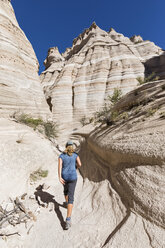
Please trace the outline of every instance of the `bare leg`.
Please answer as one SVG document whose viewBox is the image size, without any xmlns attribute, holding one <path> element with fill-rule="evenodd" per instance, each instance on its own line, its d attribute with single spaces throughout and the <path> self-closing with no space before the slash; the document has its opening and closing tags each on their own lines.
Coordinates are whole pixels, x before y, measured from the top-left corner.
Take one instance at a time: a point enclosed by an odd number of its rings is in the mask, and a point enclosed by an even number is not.
<svg viewBox="0 0 165 248">
<path fill-rule="evenodd" d="M 70 217 L 71 217 L 73 205 L 74 204 L 70 204 L 69 202 L 67 209 L 67 218 Z"/>
</svg>

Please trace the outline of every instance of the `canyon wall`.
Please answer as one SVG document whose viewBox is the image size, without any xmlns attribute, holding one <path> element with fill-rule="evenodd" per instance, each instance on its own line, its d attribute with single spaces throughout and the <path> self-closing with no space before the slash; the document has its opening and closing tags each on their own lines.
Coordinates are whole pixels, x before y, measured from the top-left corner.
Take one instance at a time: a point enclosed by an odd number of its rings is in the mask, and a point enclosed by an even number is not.
<svg viewBox="0 0 165 248">
<path fill-rule="evenodd" d="M 72 218 L 72 226 L 69 231 L 63 231 L 66 210 L 62 204 L 63 200 L 62 187 L 58 181 L 57 171 L 58 169 L 57 156 L 51 151 L 49 141 L 45 141 L 28 128 L 24 127 L 22 131 L 25 134 L 21 143 L 17 143 L 21 131 L 20 124 L 15 124 L 14 132 L 11 126 L 12 122 L 3 124 L 1 119 L 1 131 L 6 138 L 5 152 L 0 154 L 4 162 L 3 170 L 7 164 L 12 167 L 8 154 L 14 163 L 14 170 L 19 169 L 14 175 L 14 181 L 18 184 L 17 176 L 22 169 L 24 179 L 28 180 L 28 174 L 31 170 L 40 164 L 49 169 L 49 178 L 46 178 L 44 182 L 48 185 L 48 189 L 40 192 L 40 206 L 33 198 L 22 202 L 27 204 L 34 212 L 37 217 L 37 221 L 32 223 L 28 223 L 28 227 L 32 230 L 27 234 L 27 229 L 23 226 L 15 227 L 21 235 L 12 236 L 7 238 L 7 242 L 1 238 L 0 245 L 5 248 L 25 247 L 38 247 L 42 248 L 47 247 L 62 247 L 76 248 L 83 247 L 106 248 L 110 247 L 121 248 L 164 248 L 165 240 L 165 232 L 164 195 L 165 182 L 164 178 L 165 174 L 165 125 L 165 80 L 161 80 L 141 86 L 127 94 L 114 106 L 114 111 L 118 111 L 119 115 L 113 124 L 106 125 L 104 122 L 89 133 L 86 126 L 74 132 L 72 138 L 76 144 L 80 143 L 79 154 L 82 161 L 82 165 L 76 188 L 74 206 Z M 42 181 L 38 181 L 32 185 L 27 184 L 31 195 L 36 193 L 35 189 Z M 17 192 L 22 193 L 22 189 L 27 190 L 25 186 L 21 189 L 17 185 Z M 53 205 L 53 210 L 50 205 L 46 208 L 42 206 L 48 202 Z M 127 118 L 123 118 L 123 113 L 127 113 Z M 19 182 L 23 185 L 22 177 Z M 24 163 L 24 169 L 20 164 Z M 26 157 L 23 156 L 26 150 Z M 33 138 L 33 144 L 30 143 Z M 13 193 L 16 188 L 13 187 Z M 34 167 L 30 166 L 34 163 Z M 15 154 L 19 155 L 17 158 Z"/>
<path fill-rule="evenodd" d="M 46 98 L 55 120 L 59 120 L 63 125 L 64 131 L 72 128 L 82 115 L 90 115 L 102 105 L 108 95 L 112 93 L 114 88 L 119 87 L 125 95 L 111 110 L 117 112 L 116 120 L 96 126 L 90 133 L 87 126 L 74 132 L 72 138 L 76 144 L 80 144 L 79 154 L 82 161 L 82 165 L 76 189 L 74 208 L 72 218 L 73 222 L 71 229 L 67 232 L 63 230 L 65 222 L 66 210 L 63 204 L 63 189 L 58 180 L 58 152 L 49 140 L 45 139 L 44 135 L 12 119 L 1 117 L 11 115 L 15 110 L 30 113 L 35 117 L 40 116 L 47 118 L 50 113 L 40 86 L 37 73 L 38 63 L 32 48 L 17 22 L 9 0 L 0 0 L 0 47 L 1 51 L 0 60 L 0 136 L 1 142 L 0 147 L 1 191 L 0 195 L 1 199 L 0 205 L 9 208 L 12 200 L 24 193 L 28 195 L 25 201 L 21 200 L 21 204 L 27 204 L 26 208 L 34 213 L 33 219 L 29 219 L 27 223 L 21 223 L 17 227 L 7 222 L 1 231 L 0 247 L 6 248 L 25 247 L 23 248 L 35 247 L 46 248 L 81 247 L 148 248 L 164 248 L 165 240 L 165 225 L 164 200 L 165 179 L 165 80 L 148 83 L 138 87 L 136 77 L 143 77 L 149 70 L 154 71 L 160 78 L 164 78 L 164 51 L 149 41 L 143 41 L 140 36 L 135 36 L 130 39 L 111 29 L 109 33 L 102 30 L 94 24 L 74 40 L 72 48 L 68 49 L 62 56 L 56 48 L 50 48 L 45 63 L 46 70 L 41 74 L 42 84 Z M 29 176 L 41 167 L 48 172 L 48 178 L 32 181 Z M 37 187 L 43 183 L 49 184 L 47 189 L 37 191 Z M 40 202 L 34 198 L 38 193 Z"/>
<path fill-rule="evenodd" d="M 40 83 L 38 74 L 38 70 L 39 64 L 33 49 L 32 46 L 19 26 L 15 17 L 14 11 L 9 0 L 1 0 L 0 3 L 0 116 L 5 116 L 12 115 L 16 111 L 22 112 L 29 113 L 34 116 L 40 116 L 46 118 L 51 115 L 45 99 Z"/>
<path fill-rule="evenodd" d="M 145 62 L 153 58 L 157 58 L 163 54 L 163 50 L 150 41 L 145 41 L 139 36 L 130 37 L 130 39 L 112 29 L 108 32 L 102 30 L 94 23 L 74 40 L 71 48 L 66 49 L 65 53 L 60 54 L 57 47 L 50 48 L 46 60 L 44 61 L 45 69 L 40 76 L 43 88 L 48 102 L 52 111 L 54 119 L 59 120 L 66 127 L 69 123 L 71 128 L 73 123 L 78 123 L 82 116 L 89 116 L 102 106 L 108 95 L 112 95 L 114 88 L 120 88 L 124 94 L 137 87 L 138 82 L 137 79 L 139 77 L 143 78 L 146 74 L 145 67 Z M 163 69 L 157 76 L 165 77 Z M 165 66 L 164 60 L 162 63 Z"/>
<path fill-rule="evenodd" d="M 44 166 L 47 160 L 52 156 L 51 145 L 46 142 L 28 127 L 17 123 L 13 118 L 16 112 L 20 113 L 29 114 L 36 118 L 41 117 L 44 119 L 51 118 L 51 113 L 45 99 L 45 97 L 39 80 L 38 71 L 39 64 L 31 44 L 30 43 L 21 29 L 18 24 L 10 1 L 6 0 L 1 0 L 0 3 L 0 136 L 1 140 L 0 151 L 1 156 L 0 167 L 2 176 L 1 177 L 1 199 L 2 201 L 10 196 L 15 196 L 26 191 L 29 180 L 30 173 L 40 167 Z M 46 155 L 42 158 L 43 151 L 45 148 L 50 155 L 45 161 Z"/>
<path fill-rule="evenodd" d="M 81 169 L 81 173 L 84 179 L 98 183 L 109 180 L 111 186 L 119 196 L 123 204 L 127 210 L 123 216 L 123 220 L 115 229 L 110 231 L 110 234 L 103 247 L 119 247 L 123 248 L 134 247 L 146 247 L 163 248 L 165 244 L 165 217 L 164 208 L 165 194 L 164 190 L 165 186 L 165 106 L 165 81 L 163 80 L 144 85 L 129 93 L 118 102 L 113 111 L 118 111 L 119 115 L 115 122 L 109 125 L 103 124 L 94 130 L 88 135 L 84 132 L 75 133 L 75 137 L 79 135 L 84 138 L 81 144 L 80 155 L 82 159 L 83 166 Z M 127 119 L 123 118 L 123 113 L 127 113 Z M 110 197 L 113 201 L 111 194 Z"/>
</svg>

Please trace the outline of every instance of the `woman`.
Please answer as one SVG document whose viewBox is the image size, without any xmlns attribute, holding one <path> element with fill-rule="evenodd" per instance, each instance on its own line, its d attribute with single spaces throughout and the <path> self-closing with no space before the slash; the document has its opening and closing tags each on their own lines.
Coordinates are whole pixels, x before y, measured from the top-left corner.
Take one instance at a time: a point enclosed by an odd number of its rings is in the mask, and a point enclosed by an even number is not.
<svg viewBox="0 0 165 248">
<path fill-rule="evenodd" d="M 81 166 L 81 162 L 79 157 L 74 151 L 73 147 L 73 143 L 72 141 L 68 141 L 66 144 L 66 148 L 64 152 L 59 156 L 58 163 L 58 169 L 59 181 L 63 184 L 64 188 L 64 194 L 67 206 L 67 213 L 66 224 L 65 229 L 69 229 L 71 226 L 71 217 L 74 199 L 74 193 L 77 181 L 77 175 L 76 168 L 80 168 Z M 77 163 L 77 167 L 76 165 Z"/>
</svg>

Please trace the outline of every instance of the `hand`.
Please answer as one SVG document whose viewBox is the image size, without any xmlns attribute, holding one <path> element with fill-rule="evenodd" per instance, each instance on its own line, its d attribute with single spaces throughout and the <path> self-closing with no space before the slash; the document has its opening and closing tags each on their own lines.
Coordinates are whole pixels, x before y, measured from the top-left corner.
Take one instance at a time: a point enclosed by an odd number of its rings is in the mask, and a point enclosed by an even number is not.
<svg viewBox="0 0 165 248">
<path fill-rule="evenodd" d="M 61 177 L 60 176 L 59 180 L 64 186 L 65 184 L 65 180 Z"/>
</svg>

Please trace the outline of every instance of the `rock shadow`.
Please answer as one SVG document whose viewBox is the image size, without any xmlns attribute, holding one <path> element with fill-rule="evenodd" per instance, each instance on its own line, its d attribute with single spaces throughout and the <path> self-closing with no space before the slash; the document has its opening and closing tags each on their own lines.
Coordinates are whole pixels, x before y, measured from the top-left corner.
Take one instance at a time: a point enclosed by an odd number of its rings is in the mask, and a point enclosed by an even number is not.
<svg viewBox="0 0 165 248">
<path fill-rule="evenodd" d="M 110 234 L 101 248 L 105 247 L 109 242 L 114 235 L 119 231 L 121 227 L 125 224 L 129 217 L 131 212 L 129 211 L 127 211 L 127 213 L 125 217 L 123 219 L 116 227 Z"/>
<path fill-rule="evenodd" d="M 154 72 L 156 76 L 159 76 L 161 80 L 162 79 L 165 79 L 165 51 L 164 53 L 158 56 L 153 57 L 149 59 L 144 63 L 145 69 L 145 77 L 146 77 L 152 73 Z"/>
<path fill-rule="evenodd" d="M 59 203 L 54 199 L 54 195 L 52 195 L 49 193 L 45 191 L 43 191 L 43 185 L 39 185 L 36 189 L 35 193 L 34 191 L 35 198 L 39 205 L 39 206 L 46 207 L 48 207 L 49 203 L 53 203 L 54 205 L 54 210 L 60 222 L 61 226 L 63 229 L 64 231 L 65 229 L 65 223 L 64 219 L 60 210 L 60 207 L 66 208 L 65 206 Z M 45 205 L 46 203 L 46 206 Z"/>
</svg>

